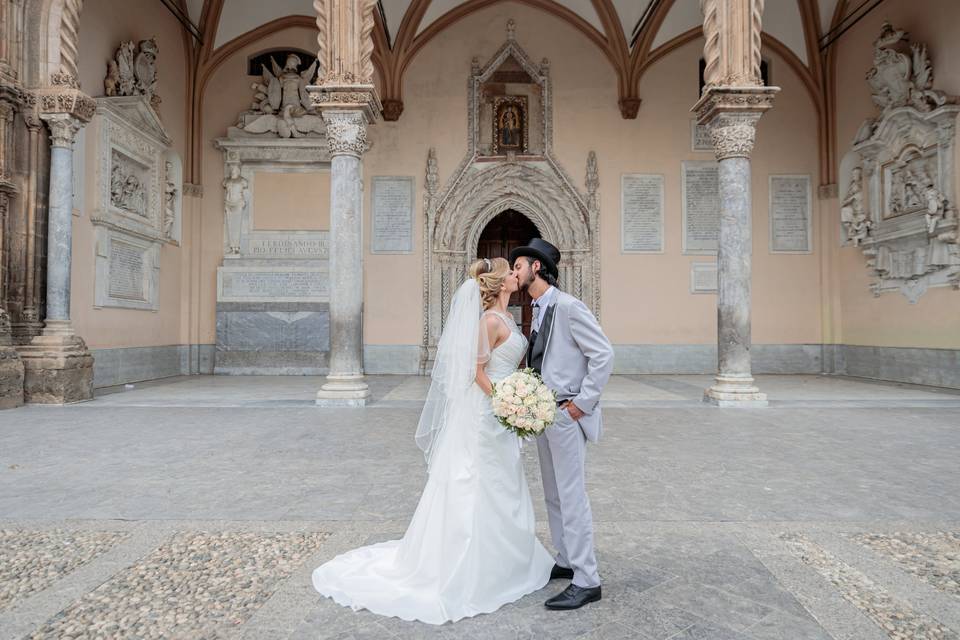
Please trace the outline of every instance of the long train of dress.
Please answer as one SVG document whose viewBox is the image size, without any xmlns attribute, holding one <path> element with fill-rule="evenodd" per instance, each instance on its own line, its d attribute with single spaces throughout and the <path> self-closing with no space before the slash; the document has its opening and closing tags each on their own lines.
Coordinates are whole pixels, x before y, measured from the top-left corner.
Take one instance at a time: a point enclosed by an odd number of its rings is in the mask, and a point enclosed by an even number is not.
<svg viewBox="0 0 960 640">
<path fill-rule="evenodd" d="M 554 560 L 536 537 L 534 512 L 521 460 L 517 437 L 502 427 L 493 416 L 486 396 L 475 383 L 438 437 L 432 468 L 413 518 L 403 538 L 359 548 L 338 556 L 313 571 L 313 584 L 318 592 L 356 610 L 365 608 L 377 614 L 438 624 L 493 611 L 543 587 L 548 581 Z M 493 381 L 501 380 L 516 369 L 527 343 L 511 321 L 514 331 L 503 344 L 494 349 L 486 371 Z"/>
</svg>

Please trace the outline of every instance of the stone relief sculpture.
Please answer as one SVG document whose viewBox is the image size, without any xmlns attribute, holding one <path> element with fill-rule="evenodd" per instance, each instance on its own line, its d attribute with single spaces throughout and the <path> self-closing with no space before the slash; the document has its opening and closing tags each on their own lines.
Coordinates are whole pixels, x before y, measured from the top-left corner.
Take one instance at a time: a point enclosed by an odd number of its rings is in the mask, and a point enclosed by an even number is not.
<svg viewBox="0 0 960 640">
<path fill-rule="evenodd" d="M 163 222 L 163 236 L 168 239 L 172 238 L 172 233 L 176 215 L 176 199 L 178 190 L 173 179 L 173 164 L 168 161 L 165 164 L 164 199 Z"/>
<path fill-rule="evenodd" d="M 104 80 L 105 94 L 110 97 L 121 96 L 144 95 L 156 110 L 162 99 L 156 94 L 157 76 L 156 68 L 158 49 L 156 38 L 146 40 L 141 40 L 136 46 L 133 41 L 121 42 L 114 59 L 107 62 L 107 74 Z"/>
<path fill-rule="evenodd" d="M 234 254 L 240 254 L 241 217 L 249 196 L 249 185 L 247 180 L 240 175 L 240 165 L 236 163 L 229 163 L 228 176 L 223 180 L 225 209 L 225 223 L 227 235 L 227 253 Z"/>
<path fill-rule="evenodd" d="M 861 247 L 875 281 L 871 286 L 875 295 L 897 289 L 913 303 L 931 286 L 950 286 L 960 289 L 960 249 L 957 242 L 958 217 L 955 205 L 954 161 L 958 99 L 933 88 L 933 64 L 923 43 L 910 42 L 905 32 L 885 22 L 874 44 L 873 66 L 865 75 L 880 116 L 867 119 L 857 131 L 852 149 L 860 158 L 859 165 L 852 169 L 850 186 L 841 204 L 841 219 L 851 244 Z"/>
<path fill-rule="evenodd" d="M 275 134 L 282 138 L 300 137 L 322 134 L 325 130 L 323 120 L 314 108 L 306 89 L 316 74 L 317 64 L 316 60 L 302 73 L 298 71 L 301 61 L 297 55 L 291 53 L 287 56 L 283 69 L 271 58 L 272 71 L 263 66 L 261 81 L 250 86 L 255 94 L 250 110 L 241 114 L 236 129 L 252 134 Z"/>
<path fill-rule="evenodd" d="M 141 175 L 144 171 L 131 160 L 118 152 L 114 150 L 110 180 L 111 204 L 115 207 L 142 216 L 146 216 L 145 205 L 146 190 Z"/>
<path fill-rule="evenodd" d="M 851 179 L 846 195 L 841 204 L 841 219 L 846 231 L 848 240 L 852 242 L 854 246 L 859 246 L 868 236 L 873 225 L 864 207 L 863 180 L 861 167 L 855 167 L 852 172 Z"/>
</svg>

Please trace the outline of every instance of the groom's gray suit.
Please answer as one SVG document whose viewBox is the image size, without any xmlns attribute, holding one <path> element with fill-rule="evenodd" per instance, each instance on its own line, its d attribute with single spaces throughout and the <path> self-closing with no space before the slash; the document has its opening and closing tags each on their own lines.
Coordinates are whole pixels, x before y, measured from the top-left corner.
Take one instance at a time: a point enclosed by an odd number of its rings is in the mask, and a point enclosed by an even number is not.
<svg viewBox="0 0 960 640">
<path fill-rule="evenodd" d="M 582 587 L 597 587 L 600 581 L 594 549 L 592 515 L 585 487 L 585 441 L 597 442 L 602 432 L 602 421 L 599 399 L 613 368 L 613 350 L 595 317 L 581 301 L 551 286 L 534 304 L 539 307 L 528 352 L 528 366 L 540 371 L 546 385 L 554 391 L 560 401 L 571 400 L 585 415 L 576 423 L 565 409 L 559 411 L 555 423 L 537 438 L 539 456 L 552 539 L 557 552 L 557 564 L 574 569 L 573 584 Z"/>
</svg>

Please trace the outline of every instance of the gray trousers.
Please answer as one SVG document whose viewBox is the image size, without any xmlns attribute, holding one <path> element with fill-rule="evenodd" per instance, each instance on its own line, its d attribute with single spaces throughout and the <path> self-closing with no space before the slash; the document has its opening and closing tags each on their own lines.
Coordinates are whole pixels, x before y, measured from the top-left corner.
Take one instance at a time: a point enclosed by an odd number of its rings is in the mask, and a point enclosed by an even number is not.
<svg viewBox="0 0 960 640">
<path fill-rule="evenodd" d="M 582 587 L 595 587 L 601 585 L 593 542 L 593 529 L 592 514 L 585 486 L 585 453 L 587 440 L 578 424 L 571 419 L 566 411 L 559 411 L 555 423 L 537 438 L 539 458 L 552 541 L 557 551 L 556 561 L 560 566 L 572 568 L 574 572 L 573 584 Z"/>
</svg>

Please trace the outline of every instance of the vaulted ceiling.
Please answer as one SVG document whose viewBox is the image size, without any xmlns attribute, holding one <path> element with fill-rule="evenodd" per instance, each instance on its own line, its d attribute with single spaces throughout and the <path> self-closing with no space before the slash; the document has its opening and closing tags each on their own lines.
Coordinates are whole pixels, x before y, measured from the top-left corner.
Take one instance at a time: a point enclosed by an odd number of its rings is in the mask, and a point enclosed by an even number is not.
<svg viewBox="0 0 960 640">
<path fill-rule="evenodd" d="M 629 50 L 638 45 L 645 29 L 656 27 L 656 32 L 650 42 L 654 48 L 700 24 L 700 0 L 547 0 L 535 3 L 548 8 L 552 5 L 558 13 L 575 16 L 609 42 L 616 41 L 624 42 Z M 799 59 L 807 62 L 808 56 L 802 18 L 803 4 L 812 5 L 816 26 L 815 40 L 829 30 L 839 0 L 766 0 L 764 14 L 764 26 L 767 33 L 788 46 Z M 311 0 L 224 0 L 211 48 L 216 48 L 268 22 L 291 15 L 313 16 L 314 11 Z M 475 0 L 379 0 L 386 40 L 392 48 L 396 43 L 404 21 L 414 19 L 416 13 L 423 12 L 412 38 L 417 37 L 451 12 Z M 204 13 L 204 5 L 216 0 L 185 0 L 191 19 L 198 25 Z M 650 18 L 665 9 L 664 5 L 670 5 L 660 25 L 652 25 Z"/>
</svg>

